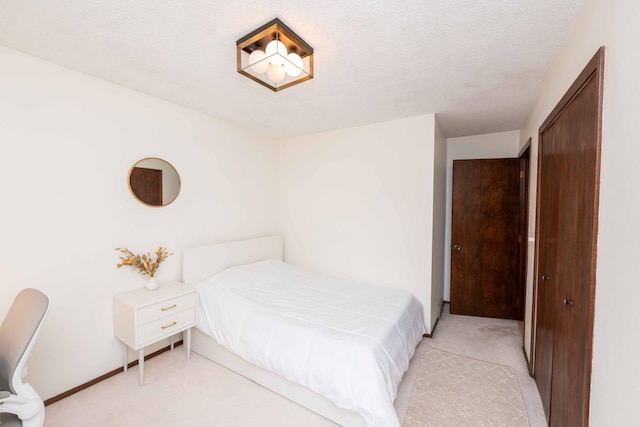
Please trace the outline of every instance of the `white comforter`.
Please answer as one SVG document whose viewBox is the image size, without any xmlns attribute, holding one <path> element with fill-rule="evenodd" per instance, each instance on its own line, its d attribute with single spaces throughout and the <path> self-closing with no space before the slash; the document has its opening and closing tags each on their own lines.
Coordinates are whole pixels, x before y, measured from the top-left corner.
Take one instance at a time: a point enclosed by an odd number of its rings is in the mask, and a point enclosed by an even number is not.
<svg viewBox="0 0 640 427">
<path fill-rule="evenodd" d="M 422 305 L 406 291 L 330 278 L 308 273 L 280 261 L 268 260 L 229 269 L 197 284 L 199 299 L 198 328 L 225 347 L 253 364 L 275 372 L 291 381 L 301 384 L 328 398 L 337 406 L 361 414 L 370 427 L 394 427 L 400 425 L 393 406 L 399 383 L 425 330 Z"/>
</svg>

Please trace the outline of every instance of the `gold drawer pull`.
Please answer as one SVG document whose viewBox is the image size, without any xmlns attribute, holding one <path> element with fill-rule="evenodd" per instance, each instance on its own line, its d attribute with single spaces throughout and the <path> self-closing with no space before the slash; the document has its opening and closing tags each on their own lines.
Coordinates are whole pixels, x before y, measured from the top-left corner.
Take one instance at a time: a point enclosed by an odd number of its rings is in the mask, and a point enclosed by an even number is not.
<svg viewBox="0 0 640 427">
<path fill-rule="evenodd" d="M 178 305 L 174 304 L 173 305 L 168 307 L 162 308 L 161 307 L 161 311 L 165 311 L 178 307 L 176 306 Z"/>
<path fill-rule="evenodd" d="M 170 324 L 165 326 L 162 326 L 161 329 L 163 329 L 163 330 L 171 327 L 176 325 L 178 323 L 175 321 Z"/>
</svg>

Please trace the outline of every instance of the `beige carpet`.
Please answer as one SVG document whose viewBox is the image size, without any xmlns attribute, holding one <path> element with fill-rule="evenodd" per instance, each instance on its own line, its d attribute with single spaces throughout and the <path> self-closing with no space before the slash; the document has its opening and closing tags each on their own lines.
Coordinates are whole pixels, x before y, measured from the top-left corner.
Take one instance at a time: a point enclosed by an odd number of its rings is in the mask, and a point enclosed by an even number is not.
<svg viewBox="0 0 640 427">
<path fill-rule="evenodd" d="M 243 377 L 194 353 L 190 362 L 186 361 L 184 345 L 171 352 L 166 352 L 145 363 L 145 386 L 139 387 L 137 367 L 108 379 L 47 407 L 46 412 L 45 427 L 243 427 L 337 427 L 334 423 L 287 400 Z M 441 349 L 440 354 L 465 355 L 458 360 L 487 360 L 514 368 L 522 391 L 531 427 L 546 427 L 547 423 L 535 383 L 528 373 L 522 350 L 522 335 L 518 321 L 449 315 L 447 304 L 433 338 L 422 340 L 399 388 L 395 404 L 400 421 L 405 420 L 405 427 L 430 426 L 476 426 L 482 424 L 459 419 L 456 406 L 464 407 L 464 399 L 457 397 L 452 403 L 442 396 L 435 405 L 436 410 L 451 416 L 451 421 L 436 418 L 439 414 L 435 411 L 418 423 L 415 414 L 420 402 L 429 402 L 433 397 L 419 397 L 420 391 L 430 381 L 417 374 L 433 374 L 434 369 L 422 369 L 423 354 L 429 347 Z M 454 381 L 448 378 L 444 393 L 450 393 Z M 496 426 L 502 417 L 498 416 L 485 426 Z M 502 425 L 511 426 L 528 426 L 524 416 L 524 422 Z M 120 360 L 116 357 L 113 363 L 115 368 Z M 408 411 L 410 396 L 412 409 Z"/>
<path fill-rule="evenodd" d="M 419 346 L 415 359 L 418 364 L 415 382 L 409 400 L 403 423 L 403 427 L 483 427 L 487 426 L 529 427 L 529 422 L 520 387 L 513 368 L 470 358 L 439 350 L 428 346 Z"/>
</svg>

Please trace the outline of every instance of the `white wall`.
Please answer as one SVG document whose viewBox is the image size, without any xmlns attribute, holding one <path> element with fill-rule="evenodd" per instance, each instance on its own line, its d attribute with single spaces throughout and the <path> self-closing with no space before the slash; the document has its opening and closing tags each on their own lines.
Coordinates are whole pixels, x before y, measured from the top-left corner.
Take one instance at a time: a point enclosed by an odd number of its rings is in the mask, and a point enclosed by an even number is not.
<svg viewBox="0 0 640 427">
<path fill-rule="evenodd" d="M 640 426 L 640 365 L 637 358 L 640 353 L 640 311 L 637 303 L 640 299 L 640 290 L 637 265 L 640 253 L 636 242 L 640 241 L 640 199 L 638 195 L 638 161 L 640 154 L 638 119 L 640 112 L 640 51 L 637 46 L 640 39 L 640 3 L 636 0 L 587 0 L 583 11 L 577 20 L 566 44 L 552 66 L 540 96 L 521 130 L 520 145 L 532 136 L 532 163 L 535 172 L 538 128 L 600 46 L 606 45 L 601 175 L 594 343 L 591 400 L 591 425 L 595 427 L 604 426 Z M 530 220 L 530 233 L 534 226 L 533 208 Z M 532 278 L 531 274 L 527 285 L 530 292 Z"/>
<path fill-rule="evenodd" d="M 287 261 L 301 267 L 331 275 L 405 289 L 413 293 L 424 305 L 426 323 L 431 319 L 431 292 L 434 209 L 434 146 L 435 118 L 433 114 L 294 138 L 281 141 L 280 164 L 281 225 L 285 240 L 285 254 Z"/>
<path fill-rule="evenodd" d="M 440 316 L 444 296 L 445 262 L 444 258 L 445 252 L 446 197 L 447 161 L 447 141 L 436 118 L 435 122 L 434 159 L 433 206 L 433 219 L 432 254 L 431 297 L 431 314 L 430 323 L 432 327 Z"/>
<path fill-rule="evenodd" d="M 0 47 L 0 182 L 4 182 L 2 199 L 0 261 L 0 318 L 4 317 L 12 300 L 22 287 L 38 287 L 51 297 L 52 310 L 30 359 L 28 380 L 46 399 L 121 366 L 121 344 L 113 337 L 111 300 L 115 293 L 144 286 L 145 279 L 131 270 L 115 268 L 119 257 L 114 248 L 124 245 L 137 252 L 148 251 L 162 245 L 175 253 L 158 269 L 159 281 L 180 280 L 181 250 L 187 246 L 278 232 L 278 146 L 275 141 L 221 120 L 214 119 L 175 105 Z M 173 164 L 182 178 L 182 190 L 176 201 L 164 209 L 144 206 L 132 198 L 127 185 L 127 173 L 134 162 L 149 156 L 164 158 Z"/>
<path fill-rule="evenodd" d="M 453 160 L 474 159 L 511 158 L 518 157 L 519 153 L 519 131 L 510 131 L 497 133 L 451 138 L 447 139 L 446 192 L 446 217 L 444 263 L 444 300 L 449 302 L 450 296 L 451 230 L 452 186 L 452 178 Z"/>
</svg>

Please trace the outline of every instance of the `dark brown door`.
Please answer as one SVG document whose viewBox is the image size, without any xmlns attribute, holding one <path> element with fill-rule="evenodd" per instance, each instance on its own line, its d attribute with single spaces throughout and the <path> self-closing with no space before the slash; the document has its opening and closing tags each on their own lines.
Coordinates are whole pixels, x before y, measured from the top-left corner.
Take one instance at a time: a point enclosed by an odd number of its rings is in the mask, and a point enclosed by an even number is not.
<svg viewBox="0 0 640 427">
<path fill-rule="evenodd" d="M 488 159 L 484 160 L 457 160 L 453 162 L 451 277 L 450 309 L 452 314 L 459 314 L 514 319 L 522 319 L 523 313 L 518 288 L 518 256 L 520 159 Z"/>
<path fill-rule="evenodd" d="M 602 50 L 591 62 L 540 130 L 539 149 L 538 252 L 537 316 L 535 350 L 535 377 L 550 426 L 567 427 L 588 425 L 594 302 L 598 196 L 599 192 L 601 80 Z"/>
<path fill-rule="evenodd" d="M 149 205 L 156 206 L 162 206 L 162 170 L 134 167 L 131 172 L 130 177 L 130 182 L 131 190 L 140 201 Z"/>
<path fill-rule="evenodd" d="M 518 287 L 517 291 L 518 299 L 515 304 L 522 308 L 522 316 L 519 320 L 524 320 L 524 308 L 526 293 L 527 271 L 528 237 L 529 198 L 529 177 L 530 149 L 531 139 L 529 139 L 519 158 L 520 162 L 519 191 L 518 244 Z M 523 337 L 523 346 L 524 344 L 524 335 Z"/>
<path fill-rule="evenodd" d="M 548 305 L 560 298 L 559 288 L 551 283 L 550 273 L 556 270 L 558 239 L 556 232 L 558 226 L 559 192 L 553 190 L 560 178 L 558 155 L 560 151 L 559 142 L 559 129 L 552 125 L 544 135 L 544 151 L 540 160 L 545 166 L 539 170 L 539 206 L 545 206 L 539 213 L 539 224 L 545 224 L 545 227 L 539 229 L 538 235 L 539 249 L 539 259 L 544 263 L 544 274 L 540 274 L 538 289 L 539 294 L 536 343 L 535 374 L 545 413 L 549 415 L 551 400 L 551 389 L 553 346 L 557 313 Z M 558 277 L 553 277 L 555 283 Z"/>
</svg>

